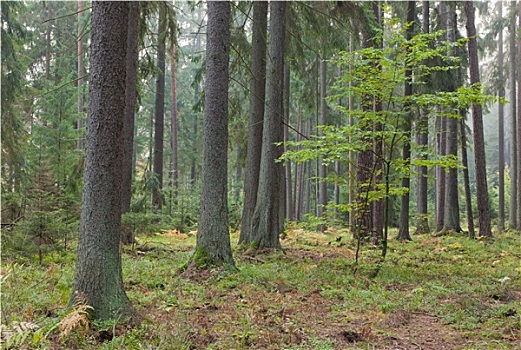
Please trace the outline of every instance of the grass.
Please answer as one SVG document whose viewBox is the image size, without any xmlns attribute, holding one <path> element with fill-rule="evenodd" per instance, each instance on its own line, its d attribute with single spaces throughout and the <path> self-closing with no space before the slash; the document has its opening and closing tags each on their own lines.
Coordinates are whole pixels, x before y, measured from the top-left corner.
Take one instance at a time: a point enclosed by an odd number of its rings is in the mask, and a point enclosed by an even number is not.
<svg viewBox="0 0 521 350">
<path fill-rule="evenodd" d="M 132 327 L 120 324 L 73 325 L 69 334 L 60 333 L 59 321 L 76 319 L 65 308 L 70 296 L 74 271 L 74 254 L 68 251 L 46 256 L 42 267 L 32 260 L 20 261 L 4 259 L 2 267 L 2 338 L 14 349 L 332 349 L 521 349 L 521 234 L 513 232 L 504 233 L 492 240 L 471 240 L 462 236 L 416 236 L 414 242 L 404 243 L 391 240 L 387 259 L 376 278 L 369 278 L 377 260 L 377 252 L 364 247 L 360 264 L 354 274 L 354 246 L 348 233 L 333 230 L 325 235 L 291 228 L 283 242 L 284 252 L 273 252 L 255 256 L 235 256 L 238 271 L 228 271 L 217 268 L 206 271 L 190 270 L 180 274 L 179 269 L 191 256 L 195 243 L 195 235 L 170 231 L 139 237 L 139 244 L 132 249 L 124 247 L 123 270 L 127 295 L 144 319 L 140 325 Z M 231 241 L 238 241 L 235 233 Z"/>
</svg>

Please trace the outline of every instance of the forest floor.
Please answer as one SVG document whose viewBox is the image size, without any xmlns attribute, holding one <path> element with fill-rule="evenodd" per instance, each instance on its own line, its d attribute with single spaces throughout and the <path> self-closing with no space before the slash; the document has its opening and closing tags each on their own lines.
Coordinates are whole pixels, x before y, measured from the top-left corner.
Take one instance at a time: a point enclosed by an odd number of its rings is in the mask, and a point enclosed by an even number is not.
<svg viewBox="0 0 521 350">
<path fill-rule="evenodd" d="M 388 256 L 374 278 L 380 251 L 365 247 L 361 250 L 359 262 L 355 265 L 356 246 L 347 232 L 332 230 L 323 234 L 292 228 L 282 242 L 284 250 L 251 256 L 235 254 L 237 271 L 216 268 L 208 270 L 178 270 L 188 261 L 195 244 L 195 235 L 169 231 L 138 237 L 138 245 L 124 248 L 123 271 L 127 295 L 144 320 L 136 326 L 116 324 L 82 324 L 80 312 L 68 330 L 58 323 L 72 313 L 65 309 L 71 292 L 75 258 L 73 251 L 61 252 L 46 256 L 42 266 L 33 260 L 23 262 L 4 259 L 0 277 L 2 284 L 2 334 L 13 349 L 267 349 L 521 349 L 521 234 L 504 233 L 492 240 L 471 240 L 461 235 L 434 237 L 429 235 L 415 236 L 413 242 L 403 243 L 391 239 Z M 231 241 L 238 241 L 235 233 Z"/>
</svg>

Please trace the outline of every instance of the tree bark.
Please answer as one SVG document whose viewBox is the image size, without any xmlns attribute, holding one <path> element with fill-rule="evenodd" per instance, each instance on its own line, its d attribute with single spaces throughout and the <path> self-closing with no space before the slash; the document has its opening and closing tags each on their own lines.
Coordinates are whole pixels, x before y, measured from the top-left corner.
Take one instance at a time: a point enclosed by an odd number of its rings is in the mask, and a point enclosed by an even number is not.
<svg viewBox="0 0 521 350">
<path fill-rule="evenodd" d="M 286 216 L 289 220 L 294 221 L 295 219 L 295 202 L 293 198 L 292 165 L 291 160 L 287 160 L 284 167 L 285 169 L 286 195 Z M 284 72 L 284 141 L 285 143 L 289 141 L 289 134 L 290 114 L 290 69 L 289 65 L 285 65 Z M 286 151 L 289 149 L 285 146 L 284 150 Z"/>
<path fill-rule="evenodd" d="M 261 162 L 260 169 L 259 186 L 257 196 L 257 201 L 251 224 L 251 237 L 245 243 L 256 249 L 269 248 L 280 249 L 280 243 L 279 236 L 283 229 L 280 225 L 279 217 L 280 213 L 280 189 L 283 188 L 280 183 L 282 171 L 282 164 L 275 161 L 282 151 L 276 143 L 282 141 L 283 81 L 284 74 L 285 32 L 285 24 L 286 2 L 270 2 L 270 24 L 269 61 L 267 77 L 267 95 L 264 120 Z"/>
<path fill-rule="evenodd" d="M 125 109 L 126 61 L 121 59 L 127 55 L 128 2 L 92 2 L 92 25 L 89 96 L 83 194 L 74 291 L 71 303 L 85 297 L 87 304 L 93 307 L 93 317 L 98 320 L 113 320 L 130 311 L 130 304 L 124 290 L 122 275 L 120 243 L 122 139 L 123 118 Z"/>
<path fill-rule="evenodd" d="M 77 150 L 83 150 L 84 146 L 83 138 L 84 136 L 81 132 L 83 128 L 83 113 L 84 109 L 83 86 L 83 80 L 82 78 L 84 74 L 83 65 L 83 37 L 81 32 L 82 28 L 83 2 L 83 0 L 78 0 L 78 41 L 77 45 L 78 51 L 78 58 L 77 71 L 78 79 L 77 83 L 78 91 L 78 112 L 77 129 L 81 131 L 78 137 L 77 146 Z"/>
<path fill-rule="evenodd" d="M 446 194 L 445 186 L 446 172 L 441 166 L 437 166 L 436 169 L 436 233 L 442 230 L 444 225 L 445 209 L 445 192 Z M 438 155 L 442 156 L 446 155 L 446 117 L 436 116 L 436 129 L 437 133 L 436 137 L 437 143 L 437 151 Z"/>
<path fill-rule="evenodd" d="M 498 89 L 498 96 L 500 100 L 498 103 L 498 188 L 498 229 L 501 233 L 505 228 L 505 180 L 504 176 L 505 162 L 505 157 L 504 152 L 505 148 L 504 131 L 504 105 L 501 100 L 505 97 L 505 92 L 503 68 L 504 63 L 503 42 L 503 27 L 501 27 L 498 34 L 498 80 L 500 85 Z M 502 19 L 503 17 L 503 4 L 501 0 L 498 4 L 498 17 Z"/>
<path fill-rule="evenodd" d="M 327 205 L 327 181 L 326 183 L 327 170 L 326 166 L 323 162 L 323 157 L 319 157 L 318 176 L 318 192 L 317 215 L 319 219 L 323 219 L 326 205 Z M 327 64 L 324 56 L 320 54 L 320 118 L 319 123 L 324 126 L 327 125 L 327 103 L 326 105 L 327 85 L 326 75 L 327 73 Z M 326 230 L 327 226 L 322 224 L 317 227 L 318 231 L 323 232 Z M 323 131 L 319 129 L 319 137 L 324 135 Z"/>
<path fill-rule="evenodd" d="M 130 212 L 132 184 L 134 133 L 134 125 L 136 110 L 137 86 L 138 38 L 138 27 L 136 24 L 139 20 L 139 12 L 140 2 L 129 2 L 128 27 L 126 65 L 125 100 L 125 114 L 123 124 L 123 134 L 122 177 L 121 200 L 121 210 L 122 214 Z M 127 229 L 122 231 L 122 244 L 131 244 L 134 240 L 132 231 Z"/>
<path fill-rule="evenodd" d="M 203 157 L 200 214 L 195 252 L 193 258 L 193 263 L 198 267 L 207 267 L 211 265 L 234 265 L 232 254 L 228 225 L 227 175 L 228 139 L 228 100 L 230 17 L 230 1 L 208 2 L 208 24 L 206 54 L 205 108 L 203 127 Z"/>
<path fill-rule="evenodd" d="M 458 190 L 458 177 L 457 168 L 449 168 L 445 175 L 445 191 L 443 231 L 449 231 L 461 232 L 459 209 Z M 447 129 L 446 140 L 446 154 L 457 157 L 458 143 L 458 119 L 449 116 L 446 120 Z M 446 4 L 447 12 L 446 26 L 447 30 L 447 41 L 454 44 L 456 40 L 456 28 L 457 22 L 455 4 L 453 1 Z M 453 83 L 448 86 L 448 91 L 455 91 L 458 78 L 453 78 Z M 458 75 L 456 71 L 452 70 L 447 73 L 455 77 Z M 450 53 L 450 56 L 454 57 L 458 55 L 453 48 Z M 451 105 L 449 108 L 453 108 Z"/>
<path fill-rule="evenodd" d="M 251 236 L 251 221 L 255 208 L 259 183 L 262 143 L 264 110 L 266 87 L 266 64 L 267 42 L 267 25 L 268 1 L 257 1 L 253 3 L 253 27 L 252 50 L 252 77 L 250 89 L 250 104 L 248 132 L 248 141 L 244 183 L 244 200 L 240 234 L 239 240 L 239 244 L 249 241 Z"/>
<path fill-rule="evenodd" d="M 516 207 L 517 211 L 516 220 L 516 229 L 521 232 L 521 164 L 521 99 L 521 88 L 518 88 L 517 93 L 517 98 L 518 102 L 517 107 L 517 149 L 516 154 L 517 186 Z M 518 29 L 521 28 L 521 3 L 518 3 Z M 521 57 L 521 37 L 517 37 L 518 55 L 518 61 Z M 517 80 L 519 84 L 521 81 L 521 69 L 519 69 L 519 62 L 516 62 L 517 68 Z"/>
<path fill-rule="evenodd" d="M 464 118 L 460 119 L 461 142 L 462 164 L 464 168 L 463 169 L 464 184 L 465 192 L 466 208 L 468 227 L 468 234 L 470 238 L 475 238 L 475 232 L 473 215 L 472 204 L 472 194 L 470 188 L 470 180 L 468 168 L 467 144 L 466 131 L 465 126 L 466 126 Z"/>
<path fill-rule="evenodd" d="M 510 82 L 510 95 L 509 99 L 510 113 L 510 178 L 510 197 L 509 220 L 509 226 L 512 228 L 516 228 L 517 224 L 517 216 L 518 204 L 517 200 L 518 186 L 517 182 L 518 182 L 517 172 L 520 165 L 517 161 L 517 121 L 516 117 L 517 109 L 517 97 L 516 74 L 518 70 L 517 63 L 516 32 L 517 34 L 516 18 L 512 13 L 509 26 L 510 32 L 509 40 L 510 58 L 510 74 L 509 78 Z M 511 1 L 510 11 L 514 13 L 517 11 L 517 1 Z"/>
<path fill-rule="evenodd" d="M 409 241 L 412 240 L 409 231 L 409 204 L 410 197 L 409 193 L 410 189 L 410 171 L 402 179 L 402 187 L 407 190 L 401 197 L 400 220 L 399 227 L 398 240 L 404 241 L 405 240 Z M 413 116 L 409 105 L 407 108 L 407 116 L 404 121 L 404 129 L 405 135 L 403 143 L 402 157 L 406 168 L 410 167 L 411 149 L 410 141 L 411 137 L 411 129 Z M 408 1 L 407 18 L 407 22 L 409 26 L 406 30 L 406 38 L 408 41 L 412 39 L 416 14 L 416 1 Z M 405 80 L 404 95 L 405 97 L 412 96 L 413 92 L 412 79 L 412 70 L 408 68 L 405 72 Z"/>
<path fill-rule="evenodd" d="M 479 227 L 479 236 L 492 237 L 488 189 L 486 173 L 485 147 L 483 129 L 483 121 L 482 106 L 476 103 L 472 105 L 473 134 L 475 153 L 475 165 Z M 465 13 L 467 17 L 466 26 L 467 30 L 469 62 L 470 74 L 470 81 L 471 85 L 480 83 L 476 35 L 474 6 L 472 1 L 465 1 Z"/>
<path fill-rule="evenodd" d="M 154 209 L 161 209 L 163 202 L 162 196 L 163 178 L 163 158 L 164 136 L 164 115 L 165 111 L 164 107 L 165 95 L 165 52 L 166 24 L 166 4 L 158 1 L 159 11 L 158 40 L 157 43 L 157 65 L 159 72 L 156 81 L 155 115 L 154 130 L 153 172 L 156 180 L 152 194 L 152 201 Z"/>
</svg>

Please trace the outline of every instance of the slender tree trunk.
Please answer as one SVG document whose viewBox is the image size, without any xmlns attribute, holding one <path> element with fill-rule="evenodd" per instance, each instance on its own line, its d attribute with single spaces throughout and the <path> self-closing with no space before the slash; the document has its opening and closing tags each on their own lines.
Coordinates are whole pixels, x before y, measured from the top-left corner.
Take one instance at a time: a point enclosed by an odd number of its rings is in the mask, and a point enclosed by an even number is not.
<svg viewBox="0 0 521 350">
<path fill-rule="evenodd" d="M 327 170 L 326 166 L 323 162 L 323 157 L 319 157 L 318 176 L 319 180 L 318 187 L 318 196 L 317 215 L 319 219 L 323 219 L 325 208 L 327 204 L 327 181 L 326 183 Z M 327 64 L 324 56 L 320 54 L 320 125 L 327 125 L 327 103 L 326 105 L 327 83 L 326 77 L 327 69 Z M 320 232 L 324 232 L 328 226 L 321 224 L 317 228 Z M 319 129 L 319 137 L 324 135 L 323 131 Z"/>
<path fill-rule="evenodd" d="M 459 209 L 458 190 L 458 176 L 457 168 L 450 168 L 445 174 L 445 191 L 443 231 L 449 231 L 461 232 Z M 446 140 L 446 154 L 457 157 L 458 143 L 458 119 L 449 116 L 446 120 L 447 129 Z M 456 40 L 456 28 L 457 22 L 455 4 L 453 1 L 446 4 L 447 12 L 446 24 L 447 32 L 447 41 L 454 44 Z M 448 86 L 449 91 L 454 91 L 458 82 L 457 79 L 452 79 L 453 83 Z M 457 78 L 457 72 L 453 70 L 447 73 Z M 455 57 L 457 54 L 453 48 L 450 53 L 450 56 Z"/>
<path fill-rule="evenodd" d="M 437 166 L 436 171 L 436 233 L 443 229 L 445 213 L 445 186 L 446 172 L 441 166 Z M 438 155 L 442 156 L 446 156 L 446 117 L 436 116 L 437 132 L 437 145 Z"/>
<path fill-rule="evenodd" d="M 472 104 L 473 134 L 475 153 L 475 165 L 476 177 L 477 199 L 479 226 L 479 236 L 492 237 L 490 212 L 487 179 L 486 174 L 485 147 L 483 129 L 483 121 L 482 106 L 478 104 Z M 474 6 L 472 1 L 465 1 L 465 13 L 467 17 L 466 27 L 467 29 L 469 61 L 470 75 L 470 84 L 477 84 L 480 82 L 476 35 Z"/>
<path fill-rule="evenodd" d="M 172 153 L 171 170 L 171 182 L 174 189 L 173 195 L 174 199 L 174 204 L 178 205 L 179 179 L 179 167 L 178 144 L 178 123 L 177 102 L 176 73 L 176 44 L 174 39 L 173 41 L 170 54 L 171 91 L 171 149 Z"/>
<path fill-rule="evenodd" d="M 127 55 L 128 2 L 93 2 L 92 7 L 91 67 L 90 72 L 89 97 L 83 195 L 75 279 L 71 303 L 85 298 L 88 305 L 92 306 L 94 318 L 100 320 L 117 320 L 121 315 L 130 313 L 130 303 L 125 293 L 123 284 L 120 247 L 121 197 L 122 132 L 125 107 L 126 60 L 120 58 Z"/>
<path fill-rule="evenodd" d="M 293 199 L 292 169 L 291 160 L 287 160 L 285 164 L 285 171 L 286 193 L 286 216 L 289 220 L 294 221 L 295 219 L 295 202 Z M 287 64 L 284 69 L 284 141 L 285 143 L 289 141 L 289 134 L 290 114 L 290 68 Z M 289 149 L 285 146 L 285 152 Z"/>
<path fill-rule="evenodd" d="M 504 104 L 498 100 L 498 179 L 499 194 L 498 202 L 498 229 L 500 232 L 504 230 L 505 226 L 505 180 L 504 176 L 505 162 L 505 157 L 504 152 L 505 148 L 504 133 Z M 498 94 L 499 99 L 503 99 L 505 96 L 505 92 L 503 72 L 504 59 L 503 46 L 503 28 L 501 28 L 498 35 L 498 69 L 499 85 L 500 83 Z M 503 18 L 503 4 L 501 0 L 498 4 L 498 17 Z"/>
<path fill-rule="evenodd" d="M 297 201 L 296 214 L 296 218 L 298 222 L 302 219 L 304 208 L 304 186 L 305 166 L 306 162 L 301 162 L 303 163 L 298 164 L 297 170 L 297 174 L 295 184 L 295 194 Z M 298 119 L 297 123 L 298 127 L 297 142 L 302 141 L 302 136 L 304 132 L 304 128 L 302 120 L 302 110 L 299 106 L 297 117 Z M 300 146 L 297 146 L 297 150 L 300 150 Z"/>
<path fill-rule="evenodd" d="M 127 48 L 126 65 L 125 102 L 125 114 L 123 124 L 122 186 L 121 189 L 121 210 L 122 214 L 130 212 L 132 185 L 133 155 L 135 119 L 137 92 L 136 84 L 137 80 L 138 43 L 138 27 L 136 24 L 139 20 L 139 2 L 129 2 Z M 132 231 L 128 229 L 122 231 L 122 244 L 130 244 L 134 242 Z"/>
<path fill-rule="evenodd" d="M 516 210 L 517 208 L 516 223 L 516 229 L 521 232 L 521 165 L 521 101 L 521 88 L 518 88 L 517 93 L 517 98 L 518 102 L 517 107 L 517 151 L 516 153 L 517 187 Z M 518 3 L 518 28 L 521 28 L 521 3 Z M 517 37 L 518 53 L 518 61 L 521 57 L 521 37 Z M 517 62 L 518 69 L 517 70 L 517 80 L 519 84 L 521 81 L 521 69 L 519 69 L 519 62 Z"/>
<path fill-rule="evenodd" d="M 165 95 L 165 52 L 166 22 L 166 4 L 159 2 L 159 24 L 157 48 L 157 66 L 159 71 L 156 81 L 155 117 L 154 130 L 154 144 L 153 167 L 153 172 L 157 182 L 153 188 L 152 199 L 154 209 L 161 209 L 163 202 L 162 196 L 163 178 L 163 158 L 164 136 L 164 115 L 165 111 L 164 107 Z"/>
<path fill-rule="evenodd" d="M 412 240 L 409 231 L 409 202 L 410 198 L 409 194 L 410 188 L 410 171 L 402 179 L 402 186 L 406 191 L 401 197 L 400 221 L 398 237 L 399 240 Z M 408 107 L 407 116 L 404 122 L 404 128 L 405 136 L 403 142 L 403 151 L 402 155 L 405 167 L 410 168 L 411 148 L 410 142 L 411 136 L 411 129 L 413 116 L 409 106 Z M 413 35 L 415 17 L 416 17 L 416 1 L 408 1 L 407 18 L 407 23 L 411 25 L 406 30 L 406 36 L 407 40 L 411 40 Z M 413 92 L 412 79 L 412 70 L 408 68 L 405 72 L 405 78 L 404 97 L 412 96 Z"/>
<path fill-rule="evenodd" d="M 252 220 L 252 235 L 246 243 L 255 248 L 280 248 L 279 234 L 284 230 L 280 226 L 279 213 L 280 197 L 282 164 L 275 162 L 282 150 L 275 144 L 283 140 L 277 138 L 282 137 L 283 85 L 284 70 L 285 16 L 287 2 L 270 2 L 270 22 L 269 63 L 267 77 L 267 97 L 264 118 L 263 136 L 259 183 L 256 206 Z"/>
<path fill-rule="evenodd" d="M 510 166 L 510 195 L 509 226 L 512 228 L 516 228 L 517 224 L 517 216 L 516 218 L 518 207 L 517 197 L 518 189 L 518 181 L 517 172 L 520 165 L 517 161 L 517 121 L 516 117 L 517 109 L 517 98 L 516 75 L 518 70 L 517 63 L 516 32 L 517 34 L 516 19 L 512 14 L 512 19 L 509 25 L 510 33 L 509 39 L 510 59 L 510 95 L 509 99 L 510 111 Z M 511 1 L 511 5 L 510 8 L 511 12 L 516 12 L 517 1 Z"/>
<path fill-rule="evenodd" d="M 46 40 L 45 63 L 45 78 L 47 81 L 50 80 L 50 71 L 51 49 L 51 41 L 52 25 L 55 21 L 50 20 L 52 18 L 53 14 L 52 5 L 52 1 L 48 1 L 47 4 L 47 16 L 49 20 L 48 25 L 47 23 L 46 36 Z"/>
<path fill-rule="evenodd" d="M 460 121 L 461 141 L 462 164 L 464 168 L 463 169 L 464 185 L 465 191 L 466 209 L 468 225 L 468 233 L 470 238 L 474 238 L 475 234 L 473 214 L 472 205 L 472 196 L 470 188 L 470 180 L 468 168 L 467 143 L 465 124 L 465 119 L 461 117 Z"/>
<path fill-rule="evenodd" d="M 77 71 L 78 79 L 77 83 L 78 91 L 78 116 L 77 127 L 80 132 L 78 138 L 77 145 L 77 149 L 83 150 L 84 146 L 83 139 L 84 136 L 81 132 L 83 128 L 83 113 L 84 109 L 83 86 L 83 80 L 82 78 L 84 74 L 83 65 L 83 45 L 82 26 L 83 4 L 83 0 L 78 0 L 78 41 L 77 45 L 78 49 L 78 60 Z"/>
<path fill-rule="evenodd" d="M 205 108 L 203 132 L 203 158 L 200 214 L 195 251 L 192 262 L 198 267 L 205 267 L 216 264 L 224 264 L 234 266 L 228 226 L 227 173 L 228 139 L 228 102 L 230 15 L 231 9 L 229 1 L 213 2 L 208 2 L 208 23 L 206 57 Z"/>
<path fill-rule="evenodd" d="M 428 174 L 426 165 L 418 167 L 417 190 L 416 199 L 417 197 L 417 223 L 416 234 L 420 234 L 429 233 L 428 214 Z M 419 147 L 419 157 L 423 160 L 427 160 L 428 134 L 428 109 L 423 109 L 420 114 L 417 124 L 417 143 Z M 429 1 L 422 1 L 422 17 L 423 21 L 422 25 L 423 33 L 428 34 L 430 31 L 430 6 Z"/>
<path fill-rule="evenodd" d="M 253 27 L 252 50 L 252 70 L 253 76 L 251 81 L 250 94 L 250 110 L 248 132 L 248 143 L 245 169 L 244 188 L 244 200 L 240 234 L 239 240 L 239 244 L 246 242 L 251 235 L 251 221 L 255 208 L 259 183 L 262 144 L 264 109 L 265 103 L 266 81 L 267 26 L 268 1 L 258 1 L 253 3 Z"/>
</svg>

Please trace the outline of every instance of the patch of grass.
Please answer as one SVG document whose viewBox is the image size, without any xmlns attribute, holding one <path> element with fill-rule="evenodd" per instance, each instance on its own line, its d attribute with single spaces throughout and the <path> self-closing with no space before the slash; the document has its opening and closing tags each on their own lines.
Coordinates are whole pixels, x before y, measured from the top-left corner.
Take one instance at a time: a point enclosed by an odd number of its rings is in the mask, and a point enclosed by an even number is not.
<svg viewBox="0 0 521 350">
<path fill-rule="evenodd" d="M 284 252 L 272 252 L 255 256 L 236 254 L 237 271 L 215 268 L 211 270 L 180 273 L 179 268 L 189 260 L 195 246 L 195 234 L 169 231 L 138 237 L 138 244 L 123 249 L 123 271 L 127 295 L 143 318 L 142 324 L 133 327 L 119 324 L 91 325 L 90 330 L 71 329 L 70 334 L 60 339 L 58 325 L 67 315 L 66 307 L 72 288 L 75 258 L 73 253 L 48 254 L 42 267 L 35 263 L 7 261 L 2 267 L 2 316 L 3 330 L 24 322 L 37 325 L 39 330 L 28 330 L 24 338 L 18 340 L 17 348 L 66 349 L 231 349 L 364 349 L 420 346 L 431 350 L 433 345 L 457 349 L 515 349 L 521 334 L 521 280 L 520 276 L 521 236 L 517 233 L 504 233 L 490 241 L 468 239 L 462 236 L 418 236 L 409 244 L 390 240 L 388 256 L 376 278 L 367 277 L 375 267 L 377 252 L 363 246 L 359 268 L 354 274 L 354 246 L 347 233 L 330 231 L 326 234 L 289 229 L 283 242 Z M 238 236 L 234 232 L 231 240 L 236 243 Z M 434 340 L 429 338 L 433 333 L 438 337 Z"/>
</svg>

